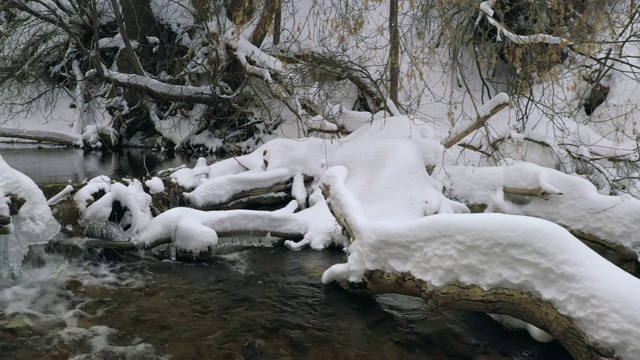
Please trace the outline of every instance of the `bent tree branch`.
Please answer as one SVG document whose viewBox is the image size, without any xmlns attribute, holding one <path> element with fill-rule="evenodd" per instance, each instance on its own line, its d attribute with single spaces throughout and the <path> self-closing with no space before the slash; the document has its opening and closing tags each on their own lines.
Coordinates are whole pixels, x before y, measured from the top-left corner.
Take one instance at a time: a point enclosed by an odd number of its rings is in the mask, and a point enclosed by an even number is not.
<svg viewBox="0 0 640 360">
<path fill-rule="evenodd" d="M 399 274 L 386 272 L 379 270 L 366 271 L 361 283 L 340 282 L 341 286 L 351 292 L 363 294 L 374 294 L 395 293 L 419 297 L 425 300 L 427 306 L 430 310 L 437 311 L 455 310 L 462 311 L 472 311 L 501 314 L 516 317 L 548 332 L 561 342 L 575 359 L 615 359 L 612 351 L 595 343 L 576 325 L 572 319 L 560 313 L 549 303 L 529 293 L 518 290 L 502 288 L 483 289 L 477 286 L 456 283 L 437 288 L 432 288 L 424 281 L 416 278 L 408 273 Z"/>
</svg>

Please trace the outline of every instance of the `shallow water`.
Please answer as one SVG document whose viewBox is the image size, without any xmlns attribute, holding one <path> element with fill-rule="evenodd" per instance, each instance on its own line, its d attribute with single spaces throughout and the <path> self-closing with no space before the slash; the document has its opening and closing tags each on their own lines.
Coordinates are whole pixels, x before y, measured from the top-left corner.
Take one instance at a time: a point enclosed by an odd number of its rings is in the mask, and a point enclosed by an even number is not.
<svg viewBox="0 0 640 360">
<path fill-rule="evenodd" d="M 459 312 L 429 313 L 420 299 L 393 295 L 370 297 L 355 297 L 332 285 L 326 287 L 320 283 L 321 273 L 330 265 L 347 260 L 342 252 L 291 251 L 281 248 L 256 248 L 221 256 L 206 264 L 159 262 L 106 263 L 79 261 L 68 262 L 61 256 L 48 256 L 44 267 L 24 270 L 18 280 L 0 280 L 0 359 L 175 359 L 531 359 L 571 359 L 557 343 L 537 344 L 526 333 L 504 330 L 486 315 Z M 33 178 L 38 184 L 76 182 L 102 174 L 114 177 L 137 175 L 186 163 L 193 163 L 196 159 L 165 158 L 157 154 L 134 150 L 119 155 L 106 152 L 85 153 L 74 149 L 46 149 L 0 144 L 0 153 L 11 166 Z"/>
<path fill-rule="evenodd" d="M 570 359 L 568 355 L 558 344 L 538 344 L 524 333 L 504 330 L 485 315 L 466 313 L 429 313 L 420 299 L 394 295 L 358 297 L 346 293 L 336 286 L 322 286 L 320 275 L 329 265 L 346 260 L 341 252 L 290 251 L 280 248 L 256 248 L 223 256 L 208 264 L 190 264 L 171 262 L 146 262 L 111 264 L 79 263 L 64 264 L 61 259 L 44 269 L 26 271 L 30 279 L 22 279 L 16 283 L 0 283 L 0 334 L 0 359 L 66 359 L 74 356 L 78 359 L 156 359 L 168 356 L 172 359 Z M 6 325 L 17 317 L 24 313 L 34 326 L 16 329 Z"/>
<path fill-rule="evenodd" d="M 183 165 L 193 166 L 198 158 L 179 155 L 169 156 L 143 149 L 125 149 L 117 153 L 106 151 L 85 152 L 79 149 L 55 147 L 43 147 L 25 144 L 0 143 L 0 154 L 9 165 L 28 176 L 38 184 L 56 184 L 69 182 L 76 183 L 101 175 L 117 178 L 129 176 L 140 177 L 144 176 L 155 171 Z"/>
</svg>

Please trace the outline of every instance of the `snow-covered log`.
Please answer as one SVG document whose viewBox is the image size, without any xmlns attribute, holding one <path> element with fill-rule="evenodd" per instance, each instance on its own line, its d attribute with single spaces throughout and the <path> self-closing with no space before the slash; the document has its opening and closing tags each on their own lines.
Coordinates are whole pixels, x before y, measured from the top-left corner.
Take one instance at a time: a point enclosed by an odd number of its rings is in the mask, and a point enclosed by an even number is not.
<svg viewBox="0 0 640 360">
<path fill-rule="evenodd" d="M 468 205 L 481 204 L 488 206 L 485 211 L 539 217 L 563 226 L 580 238 L 599 245 L 615 253 L 623 259 L 636 260 L 640 254 L 640 243 L 637 239 L 637 235 L 640 231 L 640 201 L 628 195 L 610 196 L 599 194 L 595 186 L 586 179 L 529 163 L 519 163 L 511 166 L 499 167 L 447 167 L 449 178 L 449 196 Z"/>
<path fill-rule="evenodd" d="M 82 145 L 82 138 L 80 135 L 72 133 L 64 132 L 41 130 L 29 130 L 0 127 L 0 137 L 15 138 L 31 140 L 42 142 L 48 142 L 60 144 L 67 146 L 78 146 Z"/>
<path fill-rule="evenodd" d="M 320 202 L 309 208 L 296 213 L 292 212 L 298 207 L 297 201 L 292 201 L 287 207 L 276 211 L 230 210 L 226 211 L 204 211 L 188 208 L 174 208 L 163 213 L 150 221 L 140 234 L 134 237 L 132 241 L 141 248 L 152 248 L 160 244 L 170 242 L 178 248 L 196 253 L 206 251 L 209 247 L 217 245 L 219 237 L 245 235 L 278 237 L 290 239 L 302 239 L 302 243 L 317 249 L 323 249 L 332 243 L 342 244 L 344 239 L 339 228 L 333 222 L 325 202 Z"/>
<path fill-rule="evenodd" d="M 22 261 L 30 245 L 48 242 L 59 230 L 60 226 L 53 217 L 42 192 L 32 180 L 25 175 L 11 168 L 0 155 L 0 215 L 4 224 L 0 225 L 6 230 L 0 236 L 0 277 L 5 277 L 19 272 Z"/>
<path fill-rule="evenodd" d="M 372 292 L 397 292 L 423 297 L 433 309 L 463 309 L 505 314 L 529 322 L 560 340 L 577 359 L 621 358 L 634 360 L 640 353 L 640 345 L 635 338 L 640 331 L 640 280 L 618 268 L 597 254 L 561 227 L 548 221 L 530 217 L 496 214 L 438 214 L 408 221 L 393 222 L 368 219 L 363 207 L 345 183 L 348 172 L 345 167 L 333 167 L 326 172 L 322 187 L 337 220 L 351 237 L 347 263 L 337 264 L 325 271 L 322 279 L 325 284 L 335 281 L 352 283 L 351 287 L 367 289 Z"/>
<path fill-rule="evenodd" d="M 459 283 L 453 283 L 440 287 L 430 286 L 428 282 L 417 278 L 410 273 L 387 272 L 380 270 L 368 270 L 364 274 L 361 282 L 340 281 L 340 285 L 350 292 L 369 295 L 376 294 L 395 293 L 423 298 L 429 310 L 434 311 L 468 311 L 505 314 L 525 321 L 552 334 L 572 355 L 576 359 L 616 359 L 614 353 L 609 349 L 593 341 L 589 337 L 576 323 L 572 318 L 561 313 L 549 302 L 543 300 L 529 292 L 520 290 L 498 287 L 486 289 L 479 286 Z"/>
</svg>

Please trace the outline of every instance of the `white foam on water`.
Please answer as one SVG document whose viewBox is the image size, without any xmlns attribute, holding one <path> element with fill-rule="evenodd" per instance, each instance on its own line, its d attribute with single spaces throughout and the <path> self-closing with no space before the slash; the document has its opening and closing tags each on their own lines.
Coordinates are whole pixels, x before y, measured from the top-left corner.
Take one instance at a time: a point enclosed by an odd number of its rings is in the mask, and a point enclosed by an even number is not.
<svg viewBox="0 0 640 360">
<path fill-rule="evenodd" d="M 15 280 L 0 279 L 0 327 L 25 326 L 41 336 L 50 338 L 50 343 L 69 346 L 80 354 L 71 359 L 121 358 L 134 359 L 163 359 L 151 344 L 140 343 L 139 339 L 129 346 L 116 346 L 109 341 L 117 333 L 116 329 L 100 325 L 91 326 L 87 329 L 78 327 L 80 318 L 91 319 L 100 316 L 106 309 L 96 309 L 92 314 L 85 310 L 93 300 L 79 292 L 67 289 L 72 282 L 81 287 L 122 288 L 136 289 L 145 286 L 146 278 L 141 272 L 132 272 L 122 268 L 122 265 L 104 263 L 70 262 L 59 256 L 48 256 L 46 266 L 39 268 L 24 268 Z"/>
</svg>

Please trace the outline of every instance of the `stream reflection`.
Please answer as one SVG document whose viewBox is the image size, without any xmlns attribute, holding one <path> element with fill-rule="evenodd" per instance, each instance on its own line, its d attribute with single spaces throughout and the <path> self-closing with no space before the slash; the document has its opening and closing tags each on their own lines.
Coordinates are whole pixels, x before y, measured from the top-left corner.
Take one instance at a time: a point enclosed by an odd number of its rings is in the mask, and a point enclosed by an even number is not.
<svg viewBox="0 0 640 360">
<path fill-rule="evenodd" d="M 190 157 L 179 154 L 169 156 L 145 149 L 123 149 L 118 152 L 102 151 L 86 152 L 79 149 L 52 147 L 45 147 L 23 144 L 0 143 L 0 154 L 9 165 L 28 176 L 38 184 L 53 184 L 71 182 L 75 184 L 102 174 L 114 178 L 130 176 L 140 177 L 156 171 L 179 166 L 183 164 L 193 167 L 198 157 Z M 209 163 L 213 161 L 211 157 Z"/>
<path fill-rule="evenodd" d="M 257 248 L 219 257 L 208 264 L 190 264 L 170 262 L 146 262 L 120 263 L 94 275 L 96 266 L 102 270 L 101 263 L 59 264 L 39 275 L 29 271 L 37 280 L 24 283 L 0 283 L 0 359 L 86 359 L 157 359 L 169 355 L 173 359 L 476 359 L 572 359 L 558 343 L 539 344 L 523 332 L 506 331 L 485 315 L 459 312 L 431 313 L 420 300 L 389 294 L 375 298 L 351 296 L 334 285 L 324 286 L 320 281 L 323 271 L 335 263 L 346 261 L 343 252 L 290 251 L 283 248 Z M 0 153 L 11 166 L 31 177 L 37 184 L 77 182 L 100 175 L 113 177 L 136 176 L 183 164 L 193 165 L 197 159 L 169 158 L 139 149 L 126 150 L 119 154 L 104 152 L 85 153 L 77 149 L 38 148 L 0 144 Z M 30 325 L 35 315 L 42 319 L 52 319 L 50 328 L 37 329 Z"/>
</svg>

